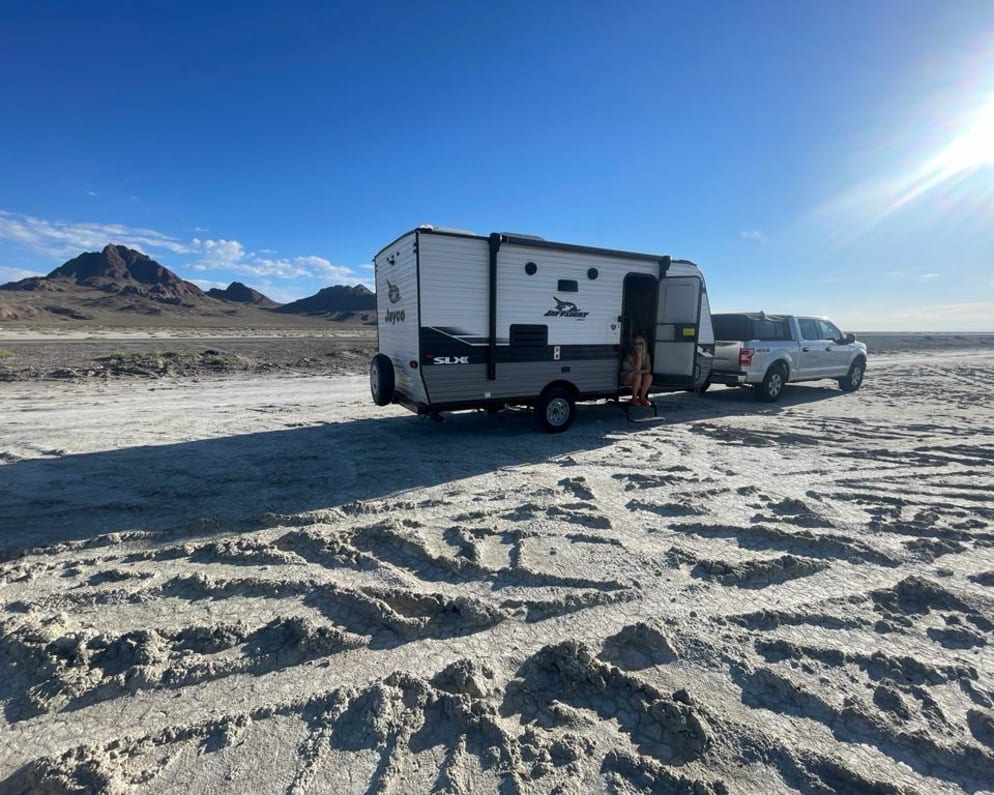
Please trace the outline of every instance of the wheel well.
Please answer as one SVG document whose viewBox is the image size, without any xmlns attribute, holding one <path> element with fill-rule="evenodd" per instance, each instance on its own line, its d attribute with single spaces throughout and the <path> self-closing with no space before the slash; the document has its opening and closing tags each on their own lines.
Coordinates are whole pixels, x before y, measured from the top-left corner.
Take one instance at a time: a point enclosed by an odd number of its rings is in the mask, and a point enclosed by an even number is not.
<svg viewBox="0 0 994 795">
<path fill-rule="evenodd" d="M 579 391 L 574 384 L 566 380 L 556 380 L 546 385 L 542 391 L 542 395 L 554 388 L 561 388 L 565 389 L 573 394 L 574 398 L 579 395 Z"/>
<path fill-rule="evenodd" d="M 768 374 L 773 368 L 779 368 L 783 370 L 787 379 L 789 380 L 791 369 L 789 363 L 784 359 L 777 359 L 768 366 L 767 371 Z"/>
</svg>

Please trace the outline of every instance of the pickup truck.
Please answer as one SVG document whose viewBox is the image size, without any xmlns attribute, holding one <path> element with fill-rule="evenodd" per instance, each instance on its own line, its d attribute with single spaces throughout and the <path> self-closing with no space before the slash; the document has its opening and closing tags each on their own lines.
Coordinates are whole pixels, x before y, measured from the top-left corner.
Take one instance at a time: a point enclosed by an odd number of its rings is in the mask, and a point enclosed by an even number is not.
<svg viewBox="0 0 994 795">
<path fill-rule="evenodd" d="M 867 345 L 856 340 L 853 334 L 845 334 L 834 324 L 825 318 L 767 314 L 763 312 L 750 313 L 716 314 L 712 317 L 716 344 L 709 382 L 743 386 L 751 384 L 758 399 L 767 402 L 778 400 L 787 382 L 812 381 L 830 378 L 837 380 L 842 390 L 849 392 L 857 390 L 863 382 L 867 360 Z"/>
</svg>

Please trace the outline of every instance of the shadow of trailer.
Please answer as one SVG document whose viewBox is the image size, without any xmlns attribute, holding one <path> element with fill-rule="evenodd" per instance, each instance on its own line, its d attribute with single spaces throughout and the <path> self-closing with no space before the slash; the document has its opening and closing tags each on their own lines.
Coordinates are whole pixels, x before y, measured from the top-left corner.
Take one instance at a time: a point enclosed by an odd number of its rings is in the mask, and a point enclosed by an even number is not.
<svg viewBox="0 0 994 795">
<path fill-rule="evenodd" d="M 577 401 L 621 398 L 629 389 L 620 385 L 621 364 L 635 335 L 644 337 L 652 358 L 652 393 L 699 389 L 708 381 L 714 342 L 705 278 L 695 263 L 670 257 L 554 242 L 531 236 L 495 233 L 485 237 L 462 231 L 422 226 L 399 237 L 375 256 L 378 350 L 370 365 L 370 388 L 376 405 L 399 404 L 415 412 L 437 417 L 439 412 L 521 405 L 534 407 L 539 425 L 551 433 L 564 431 L 575 421 Z"/>
</svg>

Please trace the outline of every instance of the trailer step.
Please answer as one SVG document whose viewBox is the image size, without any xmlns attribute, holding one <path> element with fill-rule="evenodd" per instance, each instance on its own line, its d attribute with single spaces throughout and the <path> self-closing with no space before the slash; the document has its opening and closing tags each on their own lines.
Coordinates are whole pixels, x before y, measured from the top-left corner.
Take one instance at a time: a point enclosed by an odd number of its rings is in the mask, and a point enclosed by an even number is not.
<svg viewBox="0 0 994 795">
<path fill-rule="evenodd" d="M 627 398 L 619 398 L 609 401 L 625 412 L 626 418 L 629 422 L 652 422 L 666 420 L 659 413 L 659 406 L 655 401 L 649 400 L 651 405 L 647 407 L 631 404 Z"/>
<path fill-rule="evenodd" d="M 652 422 L 661 421 L 666 418 L 659 416 L 659 407 L 654 401 L 650 401 L 651 407 L 636 406 L 629 403 L 621 403 L 626 413 L 626 419 L 630 422 Z M 651 411 L 651 416 L 639 416 L 643 413 L 647 413 Z"/>
</svg>

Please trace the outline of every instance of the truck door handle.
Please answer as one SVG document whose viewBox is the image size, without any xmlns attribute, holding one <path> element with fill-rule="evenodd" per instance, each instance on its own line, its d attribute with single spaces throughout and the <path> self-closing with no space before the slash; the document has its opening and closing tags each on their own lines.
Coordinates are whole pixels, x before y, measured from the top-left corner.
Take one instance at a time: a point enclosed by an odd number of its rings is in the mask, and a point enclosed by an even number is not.
<svg viewBox="0 0 994 795">
<path fill-rule="evenodd" d="M 828 347 L 826 347 L 825 350 L 830 352 L 831 351 L 834 349 L 830 346 Z"/>
<path fill-rule="evenodd" d="M 810 352 L 811 349 L 808 347 L 803 347 L 802 350 L 802 352 Z"/>
</svg>

